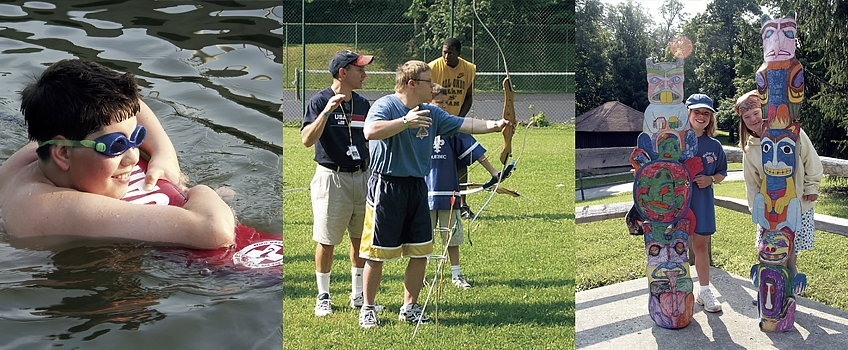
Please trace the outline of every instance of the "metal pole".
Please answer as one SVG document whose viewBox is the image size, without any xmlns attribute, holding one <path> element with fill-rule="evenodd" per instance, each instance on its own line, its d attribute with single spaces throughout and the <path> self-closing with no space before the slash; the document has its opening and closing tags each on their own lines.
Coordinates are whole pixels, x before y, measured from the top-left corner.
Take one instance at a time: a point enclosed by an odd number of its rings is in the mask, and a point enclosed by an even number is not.
<svg viewBox="0 0 848 350">
<path fill-rule="evenodd" d="M 356 22 L 355 25 L 355 38 L 354 51 L 356 52 L 360 51 L 358 49 L 358 22 Z"/>
<path fill-rule="evenodd" d="M 305 29 L 305 10 L 306 0 L 302 0 L 302 21 L 301 28 L 302 50 L 302 55 L 301 70 L 305 73 L 300 77 L 301 85 L 301 91 L 305 96 L 306 78 L 306 69 L 305 65 L 306 57 L 305 50 L 306 52 Z M 303 117 L 303 113 L 305 113 L 305 107 L 306 103 L 305 98 L 301 98 L 302 109 L 301 110 L 301 118 Z"/>
<path fill-rule="evenodd" d="M 451 0 L 450 3 L 450 30 L 449 28 L 450 37 L 454 37 L 454 0 Z"/>
<path fill-rule="evenodd" d="M 284 24 L 285 30 L 284 37 L 285 35 L 284 44 L 285 57 L 284 60 L 285 63 L 284 68 L 284 72 L 283 89 L 285 89 L 285 86 L 288 82 L 288 67 L 289 61 L 288 52 L 289 54 L 288 47 L 288 26 L 285 22 Z"/>
</svg>

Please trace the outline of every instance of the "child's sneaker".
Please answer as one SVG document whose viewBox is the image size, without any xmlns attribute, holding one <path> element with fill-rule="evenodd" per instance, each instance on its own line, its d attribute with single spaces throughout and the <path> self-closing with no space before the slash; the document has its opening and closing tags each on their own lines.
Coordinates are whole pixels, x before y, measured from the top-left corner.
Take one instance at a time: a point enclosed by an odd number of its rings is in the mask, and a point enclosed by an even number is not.
<svg viewBox="0 0 848 350">
<path fill-rule="evenodd" d="M 460 274 L 456 277 L 452 278 L 452 281 L 455 286 L 461 289 L 465 290 L 471 288 L 471 286 L 466 280 L 464 276 Z"/>
<path fill-rule="evenodd" d="M 351 295 L 350 298 L 350 304 L 351 308 L 357 309 L 361 309 L 361 306 L 362 308 L 364 302 L 364 298 L 363 293 L 359 293 L 356 295 Z M 384 306 L 379 304 L 376 304 L 372 306 L 374 306 L 375 310 L 379 312 L 384 310 Z"/>
<path fill-rule="evenodd" d="M 316 316 L 320 317 L 330 315 L 333 313 L 332 306 L 333 304 L 331 299 L 329 293 L 323 293 L 318 296 L 314 310 Z"/>
<path fill-rule="evenodd" d="M 374 327 L 379 325 L 379 321 L 376 314 L 377 311 L 374 306 L 363 306 L 360 311 L 359 318 L 359 325 L 364 328 L 369 328 Z"/>
<path fill-rule="evenodd" d="M 696 303 L 703 306 L 705 311 L 713 313 L 721 311 L 721 306 L 713 295 L 710 289 L 705 291 L 700 293 L 699 294 L 696 299 Z"/>
<path fill-rule="evenodd" d="M 414 304 L 405 305 L 401 307 L 398 317 L 400 321 L 405 321 L 411 324 L 418 324 L 420 319 L 420 324 L 429 324 L 430 320 L 427 316 L 423 314 L 423 310 L 421 308 L 417 303 L 412 303 Z"/>
</svg>

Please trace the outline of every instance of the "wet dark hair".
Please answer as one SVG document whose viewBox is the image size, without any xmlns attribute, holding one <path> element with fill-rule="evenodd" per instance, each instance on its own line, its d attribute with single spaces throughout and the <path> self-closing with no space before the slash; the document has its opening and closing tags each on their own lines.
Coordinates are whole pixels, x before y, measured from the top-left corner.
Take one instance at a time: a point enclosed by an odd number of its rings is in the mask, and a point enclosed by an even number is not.
<svg viewBox="0 0 848 350">
<path fill-rule="evenodd" d="M 71 140 L 82 140 L 88 135 L 114 123 L 120 122 L 136 115 L 140 109 L 140 96 L 134 76 L 130 73 L 119 73 L 94 62 L 73 59 L 58 61 L 47 68 L 36 81 L 27 85 L 21 93 L 21 111 L 27 124 L 29 140 L 40 142 L 49 140 L 59 135 Z M 43 160 L 49 157 L 49 146 L 37 148 L 37 155 Z"/>
<path fill-rule="evenodd" d="M 458 39 L 454 38 L 449 38 L 445 40 L 444 45 L 448 47 L 449 48 L 455 48 L 459 53 L 461 50 L 461 43 Z"/>
</svg>

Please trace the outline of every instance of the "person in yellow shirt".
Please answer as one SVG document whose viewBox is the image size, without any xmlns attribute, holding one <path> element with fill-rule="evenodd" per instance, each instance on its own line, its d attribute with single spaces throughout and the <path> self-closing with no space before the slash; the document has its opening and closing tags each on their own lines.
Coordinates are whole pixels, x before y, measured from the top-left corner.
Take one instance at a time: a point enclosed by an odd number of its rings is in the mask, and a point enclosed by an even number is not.
<svg viewBox="0 0 848 350">
<path fill-rule="evenodd" d="M 443 44 L 441 57 L 428 63 L 430 67 L 432 80 L 446 89 L 447 93 L 447 105 L 444 110 L 452 115 L 465 117 L 470 110 L 473 102 L 473 85 L 476 74 L 476 65 L 460 57 L 461 51 L 461 42 L 455 38 L 447 38 Z M 460 213 L 465 218 L 470 218 L 474 216 L 466 201 L 466 196 L 462 194 L 460 202 Z M 457 172 L 461 183 L 467 182 L 467 165 L 457 164 Z"/>
</svg>

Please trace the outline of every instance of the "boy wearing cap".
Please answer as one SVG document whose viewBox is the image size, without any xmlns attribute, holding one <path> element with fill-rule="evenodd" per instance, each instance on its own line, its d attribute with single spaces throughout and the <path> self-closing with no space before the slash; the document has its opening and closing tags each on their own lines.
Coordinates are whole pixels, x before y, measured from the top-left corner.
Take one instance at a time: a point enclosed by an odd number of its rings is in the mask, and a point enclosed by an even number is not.
<svg viewBox="0 0 848 350">
<path fill-rule="evenodd" d="M 352 290 L 350 297 L 350 307 L 357 308 L 362 307 L 362 273 L 365 261 L 357 255 L 364 221 L 369 158 L 367 143 L 363 134 L 363 125 L 370 106 L 369 101 L 352 90 L 361 88 L 366 75 L 364 68 L 374 59 L 369 55 L 360 55 L 350 50 L 342 50 L 335 54 L 328 67 L 333 79 L 331 86 L 315 94 L 307 105 L 301 130 L 302 142 L 305 147 L 315 146 L 316 171 L 310 185 L 313 214 L 313 239 L 316 243 L 315 260 L 318 295 L 314 311 L 316 316 L 325 316 L 333 313 L 330 293 L 330 277 L 334 247 L 340 244 L 347 228 L 351 246 L 349 256 L 351 264 Z"/>
<path fill-rule="evenodd" d="M 136 83 L 132 73 L 121 74 L 93 62 L 78 60 L 61 60 L 48 67 L 36 81 L 25 87 L 21 94 L 21 110 L 27 123 L 29 138 L 34 141 L 16 152 L 0 166 L 0 208 L 6 233 L 19 238 L 29 237 L 62 236 L 74 240 L 81 238 L 107 238 L 173 245 L 204 249 L 212 249 L 233 245 L 235 223 L 230 207 L 209 187 L 199 185 L 188 190 L 186 203 L 184 207 L 139 205 L 120 200 L 128 191 L 131 172 L 138 162 L 140 149 L 151 156 L 152 183 L 162 174 L 171 181 L 179 180 L 179 167 L 171 144 L 155 116 L 140 100 Z"/>
<path fill-rule="evenodd" d="M 368 328 L 379 325 L 374 301 L 381 281 L 383 262 L 409 257 L 404 279 L 404 297 L 398 318 L 409 323 L 430 323 L 417 300 L 423 283 L 427 259 L 433 251 L 433 236 L 427 199 L 427 185 L 424 178 L 430 170 L 430 162 L 435 136 L 440 135 L 451 136 L 458 131 L 469 133 L 487 133 L 499 131 L 510 124 L 507 120 L 487 121 L 453 116 L 433 105 L 425 103 L 431 100 L 434 86 L 429 66 L 425 62 L 412 60 L 401 65 L 396 72 L 395 93 L 378 99 L 368 113 L 364 130 L 366 138 L 370 140 L 371 163 L 373 172 L 369 179 L 365 223 L 359 255 L 367 260 L 364 272 L 364 304 L 360 312 L 359 322 L 361 327 Z"/>
<path fill-rule="evenodd" d="M 695 265 L 699 280 L 700 289 L 696 299 L 696 303 L 703 306 L 706 312 L 721 312 L 721 306 L 713 295 L 709 287 L 709 272 L 710 262 L 708 249 L 711 235 L 716 232 L 714 194 L 712 185 L 720 183 L 727 175 L 727 161 L 721 143 L 714 138 L 716 131 L 716 124 L 715 111 L 711 98 L 703 94 L 692 94 L 686 101 L 690 126 L 697 136 L 698 147 L 696 156 L 702 159 L 703 170 L 695 176 L 693 182 L 690 208 L 694 213 L 696 221 L 695 233 L 692 237 L 692 250 L 695 256 Z"/>
</svg>

